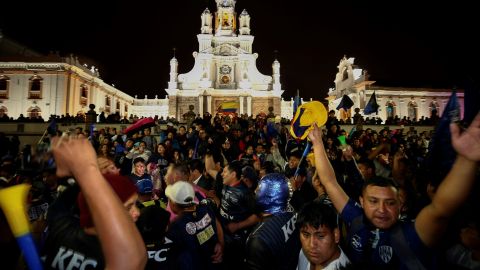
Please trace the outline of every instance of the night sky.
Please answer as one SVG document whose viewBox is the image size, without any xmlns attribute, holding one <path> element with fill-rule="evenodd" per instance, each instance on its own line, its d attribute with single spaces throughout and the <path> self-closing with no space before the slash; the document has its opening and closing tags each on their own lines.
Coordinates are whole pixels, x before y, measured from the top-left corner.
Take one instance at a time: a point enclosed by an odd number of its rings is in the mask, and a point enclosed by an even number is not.
<svg viewBox="0 0 480 270">
<path fill-rule="evenodd" d="M 257 65 L 262 74 L 271 75 L 274 51 L 278 49 L 278 59 L 281 64 L 281 81 L 285 90 L 284 96 L 287 100 L 299 89 L 303 98 L 323 99 L 333 82 L 339 61 L 344 55 L 356 58 L 355 63 L 369 72 L 376 85 L 393 86 L 450 88 L 456 86 L 461 88 L 467 80 L 476 80 L 480 57 L 478 53 L 480 28 L 477 11 L 472 1 L 465 3 L 458 1 L 444 3 L 436 2 L 419 5 L 418 1 L 310 1 L 238 0 L 236 6 L 237 14 L 246 8 L 251 17 L 251 34 L 255 36 L 253 51 L 259 54 Z M 98 67 L 104 81 L 131 95 L 164 97 L 169 75 L 169 60 L 173 57 L 172 48 L 176 47 L 180 73 L 188 72 L 195 64 L 191 53 L 199 48 L 196 35 L 200 32 L 200 15 L 207 6 L 214 12 L 216 5 L 214 0 L 154 1 L 52 1 L 3 1 L 0 17 L 0 27 L 5 35 L 39 52 L 59 51 L 61 55 L 75 54 Z"/>
</svg>

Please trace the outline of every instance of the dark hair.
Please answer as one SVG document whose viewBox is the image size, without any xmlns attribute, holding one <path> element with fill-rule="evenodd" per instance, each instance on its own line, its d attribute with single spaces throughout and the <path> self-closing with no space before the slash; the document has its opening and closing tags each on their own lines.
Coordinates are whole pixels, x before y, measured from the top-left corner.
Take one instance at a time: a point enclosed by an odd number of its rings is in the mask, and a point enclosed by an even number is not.
<svg viewBox="0 0 480 270">
<path fill-rule="evenodd" d="M 360 160 L 356 163 L 359 164 L 364 164 L 368 167 L 366 168 L 370 168 L 375 172 L 376 169 L 375 164 L 373 161 L 367 158 L 360 158 Z"/>
<path fill-rule="evenodd" d="M 274 165 L 273 162 L 269 161 L 265 161 L 261 167 L 261 169 L 264 169 L 265 170 L 265 174 L 274 173 L 275 171 Z"/>
<path fill-rule="evenodd" d="M 224 162 L 222 154 L 219 152 L 212 152 L 212 157 L 215 164 L 218 163 L 220 163 L 221 168 L 222 167 L 224 166 Z"/>
<path fill-rule="evenodd" d="M 309 225 L 315 228 L 318 228 L 323 225 L 327 227 L 332 230 L 338 227 L 337 219 L 337 215 L 334 209 L 330 206 L 324 203 L 323 200 L 315 200 L 310 202 L 303 206 L 299 213 L 297 217 L 297 227 L 301 228 Z"/>
<path fill-rule="evenodd" d="M 182 174 L 188 178 L 186 179 L 181 179 L 187 182 L 190 175 L 190 171 L 186 163 L 181 162 L 183 163 L 171 163 L 172 171 L 175 171 Z"/>
<path fill-rule="evenodd" d="M 391 187 L 394 187 L 398 192 L 399 187 L 397 183 L 394 180 L 387 178 L 379 176 L 376 176 L 372 178 L 367 180 L 363 185 L 362 190 L 362 194 L 368 186 Z"/>
<path fill-rule="evenodd" d="M 144 161 L 146 160 L 141 157 L 138 157 L 134 159 L 133 162 L 134 165 L 138 163 L 138 162 L 142 162 L 143 164 L 147 163 Z"/>
<path fill-rule="evenodd" d="M 145 243 L 159 241 L 163 240 L 165 235 L 167 226 L 169 222 L 170 214 L 169 212 L 156 205 L 152 205 L 141 209 L 140 216 L 136 223 L 138 229 Z"/>
<path fill-rule="evenodd" d="M 205 171 L 205 167 L 204 163 L 200 160 L 198 159 L 194 159 L 189 162 L 189 167 L 190 171 L 198 170 L 201 174 L 202 173 Z"/>
<path fill-rule="evenodd" d="M 228 164 L 228 170 L 231 172 L 235 172 L 237 180 L 241 178 L 242 169 L 242 165 L 240 161 L 233 161 Z"/>
</svg>

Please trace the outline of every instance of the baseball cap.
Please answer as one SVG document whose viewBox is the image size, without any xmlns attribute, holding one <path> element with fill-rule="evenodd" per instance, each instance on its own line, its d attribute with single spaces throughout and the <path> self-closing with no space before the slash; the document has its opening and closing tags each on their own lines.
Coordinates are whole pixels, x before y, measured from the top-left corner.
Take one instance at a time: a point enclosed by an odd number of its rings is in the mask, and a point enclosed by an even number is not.
<svg viewBox="0 0 480 270">
<path fill-rule="evenodd" d="M 316 101 L 312 101 L 301 105 L 298 107 L 294 117 L 292 121 L 290 129 L 290 133 L 295 139 L 299 139 L 303 140 L 307 137 L 309 132 L 313 129 L 313 124 L 316 123 L 320 127 L 326 123 L 327 119 L 327 112 L 325 106 L 320 102 Z"/>
<path fill-rule="evenodd" d="M 149 179 L 141 179 L 135 184 L 137 188 L 138 193 L 141 194 L 147 194 L 152 193 L 153 189 L 153 182 Z"/>
<path fill-rule="evenodd" d="M 130 180 L 128 177 L 120 175 L 108 174 L 103 174 L 104 178 L 110 185 L 113 190 L 117 195 L 122 202 L 123 203 L 136 193 L 136 189 L 134 184 Z M 77 197 L 77 203 L 79 207 L 80 217 L 80 224 L 83 228 L 94 227 L 93 220 L 88 206 L 86 200 L 83 195 L 83 192 L 80 192 Z"/>
<path fill-rule="evenodd" d="M 165 195 L 171 200 L 176 203 L 182 205 L 190 205 L 195 203 L 194 201 L 195 193 L 193 187 L 190 183 L 183 181 L 178 181 L 172 185 L 168 185 L 165 191 Z"/>
</svg>

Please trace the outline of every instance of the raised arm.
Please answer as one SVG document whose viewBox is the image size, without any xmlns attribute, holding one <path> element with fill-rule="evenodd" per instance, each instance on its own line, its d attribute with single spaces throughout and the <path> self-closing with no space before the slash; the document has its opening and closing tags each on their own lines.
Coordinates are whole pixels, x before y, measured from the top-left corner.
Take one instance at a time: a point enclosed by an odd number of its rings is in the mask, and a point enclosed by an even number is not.
<svg viewBox="0 0 480 270">
<path fill-rule="evenodd" d="M 57 175 L 61 177 L 68 176 L 73 176 L 77 181 L 82 191 L 90 210 L 98 237 L 100 241 L 107 269 L 143 269 L 146 263 L 146 250 L 142 239 L 133 221 L 123 205 L 108 183 L 103 177 L 99 170 L 95 152 L 89 141 L 82 136 L 81 138 L 62 137 L 53 139 L 52 144 L 52 149 L 57 167 Z"/>
<path fill-rule="evenodd" d="M 308 136 L 311 141 L 313 145 L 314 154 L 315 158 L 315 164 L 320 180 L 337 211 L 341 213 L 347 203 L 349 199 L 348 195 L 344 191 L 338 183 L 336 179 L 335 173 L 330 163 L 326 154 L 322 139 L 322 133 L 319 127 L 315 123 L 314 129 L 310 132 Z"/>
<path fill-rule="evenodd" d="M 215 168 L 215 163 L 212 154 L 206 154 L 205 157 L 205 168 L 207 173 L 214 179 L 216 179 L 218 172 Z"/>
<path fill-rule="evenodd" d="M 461 133 L 459 127 L 455 124 L 450 125 L 452 136 L 452 144 L 457 153 L 457 158 L 452 168 L 440 185 L 431 203 L 427 206 L 419 213 L 415 223 L 415 228 L 419 236 L 424 244 L 430 247 L 436 245 L 446 229 L 449 219 L 455 212 L 466 200 L 470 191 L 474 185 L 475 175 L 480 159 L 480 112 L 465 132 Z"/>
</svg>

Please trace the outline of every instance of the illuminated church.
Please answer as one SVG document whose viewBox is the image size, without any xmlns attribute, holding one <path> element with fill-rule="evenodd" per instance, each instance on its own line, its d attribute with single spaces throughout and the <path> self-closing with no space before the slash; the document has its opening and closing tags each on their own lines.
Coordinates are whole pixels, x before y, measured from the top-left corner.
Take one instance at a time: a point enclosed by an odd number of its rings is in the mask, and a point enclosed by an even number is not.
<svg viewBox="0 0 480 270">
<path fill-rule="evenodd" d="M 375 81 L 370 80 L 367 71 L 354 64 L 354 58 L 343 57 L 340 61 L 337 67 L 337 71 L 334 82 L 336 87 L 329 89 L 327 100 L 329 109 L 335 110 L 338 118 L 344 119 L 353 116 L 354 110 L 358 108 L 362 114 L 371 96 L 374 92 L 379 106 L 378 114 L 365 115 L 368 117 L 379 117 L 384 121 L 389 118 L 393 118 L 396 116 L 412 120 L 418 120 L 424 117 L 431 117 L 433 111 L 439 116 L 441 116 L 445 108 L 452 93 L 451 89 L 416 88 L 394 87 L 387 87 L 374 85 Z M 352 108 L 347 111 L 342 109 L 338 111 L 336 109 L 342 99 L 343 95 L 348 95 L 354 104 Z M 462 89 L 456 93 L 461 110 L 461 118 L 463 118 L 464 108 L 464 94 Z"/>
<path fill-rule="evenodd" d="M 213 114 L 222 108 L 222 104 L 236 104 L 237 113 L 241 114 L 256 115 L 261 112 L 268 112 L 269 107 L 273 107 L 273 112 L 277 115 L 281 115 L 281 96 L 283 92 L 280 80 L 280 64 L 276 59 L 272 65 L 272 76 L 262 74 L 257 70 L 256 62 L 259 54 L 251 52 L 254 38 L 251 34 L 250 16 L 244 9 L 238 17 L 235 8 L 236 0 L 216 0 L 217 6 L 216 12 L 212 14 L 207 7 L 201 15 L 201 25 L 200 34 L 197 35 L 199 48 L 193 54 L 195 64 L 190 72 L 183 74 L 178 74 L 178 60 L 174 57 L 170 62 L 170 78 L 166 92 L 168 93 L 169 115 L 179 119 L 188 111 L 189 105 L 194 105 L 196 114 L 208 112 Z"/>
<path fill-rule="evenodd" d="M 224 109 L 225 104 L 240 114 L 256 115 L 262 112 L 267 113 L 272 107 L 274 115 L 292 119 L 293 98 L 284 102 L 282 98 L 283 91 L 280 79 L 280 64 L 276 59 L 272 64 L 272 76 L 259 73 L 256 63 L 258 56 L 252 49 L 254 37 L 251 33 L 250 17 L 245 9 L 238 15 L 235 9 L 236 0 L 216 0 L 216 12 L 210 12 L 207 7 L 201 14 L 200 32 L 197 36 L 199 49 L 193 53 L 194 65 L 188 73 L 178 74 L 179 61 L 174 57 L 170 60 L 170 75 L 166 90 L 167 98 L 159 99 L 157 94 L 154 99 L 132 97 L 114 86 L 104 82 L 97 68 L 90 67 L 72 55 L 63 58 L 56 54 L 42 55 L 3 36 L 0 30 L 0 118 L 5 114 L 16 119 L 22 114 L 30 117 L 41 116 L 46 120 L 51 114 L 60 115 L 71 115 L 84 114 L 89 110 L 88 105 L 95 104 L 97 113 L 104 112 L 108 114 L 117 113 L 121 116 L 136 115 L 140 117 L 174 117 L 181 121 L 185 120 L 184 115 L 190 111 L 189 107 L 193 104 L 193 113 L 201 115 L 206 112 L 213 114 Z M 327 99 L 329 109 L 335 110 L 343 95 L 348 95 L 354 101 L 354 106 L 348 111 L 337 112 L 338 117 L 345 118 L 352 115 L 354 110 L 358 108 L 361 114 L 371 96 L 375 91 L 380 108 L 377 116 L 385 120 L 391 116 L 415 118 L 429 117 L 434 110 L 441 115 L 451 93 L 451 89 L 436 89 L 385 87 L 374 85 L 365 71 L 354 64 L 354 58 L 344 58 L 340 60 L 335 78 L 335 87 L 329 90 Z M 458 99 L 463 111 L 463 92 L 458 92 Z"/>
</svg>

